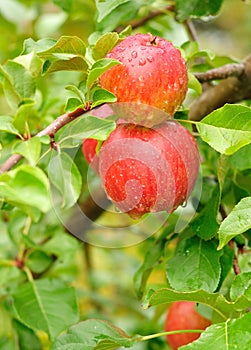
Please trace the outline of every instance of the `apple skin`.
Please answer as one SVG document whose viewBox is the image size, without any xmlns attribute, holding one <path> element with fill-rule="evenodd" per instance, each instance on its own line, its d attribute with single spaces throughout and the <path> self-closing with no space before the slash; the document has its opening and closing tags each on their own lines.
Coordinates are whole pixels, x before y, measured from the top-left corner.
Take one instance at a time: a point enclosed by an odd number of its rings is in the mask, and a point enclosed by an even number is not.
<svg viewBox="0 0 251 350">
<path fill-rule="evenodd" d="M 203 330 L 210 326 L 211 322 L 198 313 L 195 308 L 196 302 L 180 301 L 171 303 L 170 309 L 169 307 L 166 318 L 164 327 L 165 331 L 171 331 L 185 329 L 194 329 Z M 181 333 L 179 334 L 174 334 L 166 336 L 168 343 L 173 350 L 175 350 L 184 345 L 188 344 L 192 342 L 200 337 L 201 333 Z"/>
<path fill-rule="evenodd" d="M 193 188 L 198 174 L 200 160 L 196 143 L 193 137 L 188 130 L 175 120 L 167 120 L 167 121 L 152 128 L 147 128 L 143 126 L 127 123 L 122 123 L 118 125 L 101 147 L 99 155 L 99 174 L 108 197 L 122 212 L 126 212 L 134 219 L 138 219 L 146 213 L 153 212 L 166 211 L 170 213 L 187 199 Z"/>
<path fill-rule="evenodd" d="M 182 103 L 186 95 L 188 87 L 188 77 L 186 64 L 184 59 L 182 58 L 180 50 L 174 47 L 173 44 L 165 39 L 149 34 L 143 34 L 139 33 L 127 37 L 110 51 L 105 58 L 114 58 L 123 64 L 114 66 L 100 76 L 100 86 L 115 94 L 117 98 L 117 102 L 134 102 L 153 106 L 163 110 L 167 113 L 167 116 L 172 116 Z"/>
</svg>

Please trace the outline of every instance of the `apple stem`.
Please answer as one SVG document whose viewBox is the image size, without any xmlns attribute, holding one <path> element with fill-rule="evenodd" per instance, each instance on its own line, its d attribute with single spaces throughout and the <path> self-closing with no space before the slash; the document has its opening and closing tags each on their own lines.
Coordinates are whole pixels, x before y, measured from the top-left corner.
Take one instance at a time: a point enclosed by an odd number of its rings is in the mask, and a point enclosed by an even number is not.
<svg viewBox="0 0 251 350">
<path fill-rule="evenodd" d="M 157 43 L 156 42 L 157 36 L 155 36 L 151 39 L 150 44 L 155 46 Z"/>
</svg>

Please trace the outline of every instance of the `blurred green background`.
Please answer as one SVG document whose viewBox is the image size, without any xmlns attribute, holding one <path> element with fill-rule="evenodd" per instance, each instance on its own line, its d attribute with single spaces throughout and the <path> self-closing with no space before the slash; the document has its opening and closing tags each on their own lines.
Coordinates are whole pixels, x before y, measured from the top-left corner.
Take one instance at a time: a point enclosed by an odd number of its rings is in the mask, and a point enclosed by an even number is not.
<svg viewBox="0 0 251 350">
<path fill-rule="evenodd" d="M 133 277 L 143 259 L 147 246 L 151 244 L 151 237 L 145 244 L 122 249 L 107 249 L 84 245 L 80 243 L 72 243 L 74 248 L 71 256 L 63 257 L 59 269 L 64 270 L 65 275 L 77 288 L 80 302 L 82 319 L 95 317 L 107 319 L 123 329 L 130 334 L 148 334 L 162 331 L 163 324 L 164 310 L 156 308 L 147 311 L 143 310 L 133 291 Z M 22 51 L 23 41 L 30 37 L 35 40 L 47 37 L 58 38 L 63 35 L 76 35 L 87 43 L 90 34 L 98 30 L 96 23 L 96 15 L 95 2 L 90 0 L 73 0 L 70 8 L 69 1 L 59 0 L 50 1 L 16 0 L 0 0 L 0 64 L 19 55 Z M 218 16 L 194 21 L 201 49 L 210 49 L 218 55 L 226 55 L 238 59 L 242 59 L 251 52 L 251 5 L 240 0 L 226 0 Z M 68 83 L 73 83 L 79 77 L 73 72 L 62 72 L 46 77 L 46 84 L 41 81 L 44 96 L 48 95 L 50 100 L 54 103 L 51 113 L 52 119 L 61 114 L 64 104 L 64 86 Z M 170 17 L 161 16 L 146 24 L 140 31 L 150 31 L 164 36 L 179 45 L 189 39 L 183 26 Z M 166 279 L 160 264 L 150 279 L 150 283 L 161 283 Z M 148 344 L 147 349 L 159 349 L 167 346 L 162 338 Z M 10 111 L 3 96 L 3 92 L 0 87 L 1 116 Z M 9 243 L 2 240 L 1 247 Z M 109 29 L 110 24 L 108 22 L 105 26 Z M 140 343 L 139 348 L 146 345 Z M 57 220 L 52 217 L 52 222 Z"/>
</svg>

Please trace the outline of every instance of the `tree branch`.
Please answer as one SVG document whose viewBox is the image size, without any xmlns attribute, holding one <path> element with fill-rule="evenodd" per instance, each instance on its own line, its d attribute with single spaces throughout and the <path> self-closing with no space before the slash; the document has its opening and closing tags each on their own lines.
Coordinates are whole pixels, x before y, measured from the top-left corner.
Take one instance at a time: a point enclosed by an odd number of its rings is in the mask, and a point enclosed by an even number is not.
<svg viewBox="0 0 251 350">
<path fill-rule="evenodd" d="M 241 273 L 241 270 L 239 264 L 237 255 L 236 255 L 234 251 L 233 265 L 233 269 L 236 276 L 237 275 Z M 228 243 L 230 247 L 233 251 L 235 250 L 234 247 L 234 241 L 232 240 L 230 241 L 228 242 L 230 243 Z"/>
<path fill-rule="evenodd" d="M 198 38 L 196 30 L 192 21 L 190 20 L 186 20 L 184 23 L 188 34 L 190 38 L 191 42 L 192 41 L 198 42 Z"/>
<path fill-rule="evenodd" d="M 246 64 L 242 63 L 237 64 L 233 63 L 234 64 L 227 64 L 224 66 L 217 68 L 209 70 L 206 72 L 202 72 L 194 73 L 194 75 L 201 83 L 212 81 L 212 80 L 225 79 L 232 76 L 239 77 L 244 73 L 245 69 L 245 65 Z"/>
<path fill-rule="evenodd" d="M 221 107 L 226 103 L 234 103 L 239 102 L 245 99 L 250 98 L 251 94 L 251 54 L 243 61 L 244 71 L 240 74 L 242 69 L 240 65 L 237 69 L 232 68 L 232 73 L 236 70 L 235 76 L 231 76 L 223 80 L 217 85 L 211 85 L 205 89 L 201 96 L 191 105 L 189 116 L 190 120 L 198 121 L 210 113 L 214 110 Z M 223 76 L 224 69 L 222 66 L 220 71 Z M 216 76 L 215 70 L 213 75 Z"/>
<path fill-rule="evenodd" d="M 41 137 L 47 135 L 51 136 L 49 137 L 54 137 L 55 133 L 59 130 L 65 125 L 69 123 L 78 117 L 91 109 L 91 104 L 89 103 L 88 102 L 84 108 L 79 108 L 72 112 L 68 113 L 66 113 L 60 116 L 48 126 L 37 134 L 36 135 L 37 137 Z M 22 158 L 22 156 L 18 154 L 14 154 L 4 162 L 0 167 L 0 174 L 9 170 L 19 162 Z"/>
<path fill-rule="evenodd" d="M 173 12 L 175 11 L 175 6 L 173 5 L 169 5 L 164 8 L 165 9 L 159 10 L 154 10 L 148 13 L 146 16 L 134 21 L 130 22 L 128 25 L 124 26 L 120 26 L 115 29 L 115 31 L 119 33 L 121 32 L 129 25 L 133 28 L 131 29 L 135 29 L 143 25 L 149 21 L 150 20 L 161 15 L 165 14 L 166 11 Z"/>
</svg>

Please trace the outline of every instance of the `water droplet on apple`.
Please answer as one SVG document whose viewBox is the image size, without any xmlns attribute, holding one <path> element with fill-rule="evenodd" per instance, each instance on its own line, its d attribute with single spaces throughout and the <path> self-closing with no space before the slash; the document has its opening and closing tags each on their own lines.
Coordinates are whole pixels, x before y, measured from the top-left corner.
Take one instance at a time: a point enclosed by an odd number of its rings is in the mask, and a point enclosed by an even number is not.
<svg viewBox="0 0 251 350">
<path fill-rule="evenodd" d="M 138 55 L 136 51 L 134 51 L 131 53 L 131 57 L 134 59 L 137 58 Z"/>
<path fill-rule="evenodd" d="M 123 213 L 122 212 L 117 206 L 114 206 L 115 212 L 119 213 Z"/>
<path fill-rule="evenodd" d="M 186 200 L 181 204 L 181 207 L 185 208 L 187 205 L 188 204 Z"/>
<path fill-rule="evenodd" d="M 125 51 L 126 47 L 120 46 L 116 48 L 118 49 L 117 50 L 121 52 Z"/>
<path fill-rule="evenodd" d="M 184 83 L 184 80 L 181 76 L 179 79 L 180 86 L 181 85 L 185 84 Z"/>
<path fill-rule="evenodd" d="M 153 63 L 153 57 L 151 56 L 147 56 L 147 61 L 151 63 L 152 61 Z"/>
<path fill-rule="evenodd" d="M 144 66 L 146 64 L 146 60 L 141 58 L 139 61 L 139 65 L 142 66 Z"/>
</svg>

